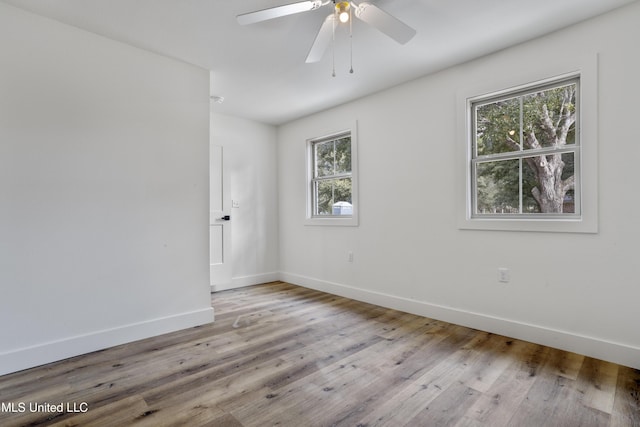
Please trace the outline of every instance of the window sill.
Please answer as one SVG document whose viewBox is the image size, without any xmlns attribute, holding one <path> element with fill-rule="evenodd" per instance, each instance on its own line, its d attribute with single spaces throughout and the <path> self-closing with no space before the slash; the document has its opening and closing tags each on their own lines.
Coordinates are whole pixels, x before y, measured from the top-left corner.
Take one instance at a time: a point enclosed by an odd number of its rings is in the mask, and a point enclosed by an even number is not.
<svg viewBox="0 0 640 427">
<path fill-rule="evenodd" d="M 304 225 L 309 226 L 358 226 L 358 219 L 354 216 L 349 217 L 328 217 L 324 218 L 318 217 L 306 218 Z"/>
<path fill-rule="evenodd" d="M 573 217 L 574 218 L 561 219 L 557 218 L 549 219 L 518 219 L 496 218 L 468 218 L 459 220 L 458 228 L 464 230 L 481 230 L 504 231 L 554 232 L 575 233 L 598 233 L 597 222 Z"/>
</svg>

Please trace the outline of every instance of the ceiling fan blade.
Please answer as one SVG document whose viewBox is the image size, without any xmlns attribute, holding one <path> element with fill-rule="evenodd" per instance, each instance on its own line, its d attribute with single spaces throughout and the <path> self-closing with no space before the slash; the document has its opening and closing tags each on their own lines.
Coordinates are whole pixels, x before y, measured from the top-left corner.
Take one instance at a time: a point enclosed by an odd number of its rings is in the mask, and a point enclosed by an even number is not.
<svg viewBox="0 0 640 427">
<path fill-rule="evenodd" d="M 335 16 L 333 13 L 328 15 L 317 34 L 313 44 L 308 54 L 305 63 L 313 63 L 321 60 L 327 47 L 332 39 Z"/>
<path fill-rule="evenodd" d="M 356 17 L 367 23 L 387 35 L 401 44 L 405 44 L 416 34 L 416 30 L 384 11 L 370 3 L 364 2 L 356 6 L 355 11 Z"/>
<path fill-rule="evenodd" d="M 275 7 L 237 15 L 237 20 L 239 24 L 246 25 L 255 23 L 280 17 L 313 10 L 317 9 L 322 6 L 322 0 L 308 0 Z"/>
</svg>

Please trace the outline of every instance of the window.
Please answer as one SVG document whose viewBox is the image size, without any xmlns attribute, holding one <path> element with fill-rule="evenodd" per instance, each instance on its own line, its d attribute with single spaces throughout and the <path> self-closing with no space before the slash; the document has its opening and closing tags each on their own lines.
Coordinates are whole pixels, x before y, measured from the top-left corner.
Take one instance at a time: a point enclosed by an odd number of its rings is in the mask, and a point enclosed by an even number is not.
<svg viewBox="0 0 640 427">
<path fill-rule="evenodd" d="M 357 217 L 355 163 L 354 136 L 351 129 L 327 136 L 307 141 L 308 161 L 308 195 L 307 224 L 344 225 L 357 225 Z"/>
<path fill-rule="evenodd" d="M 579 95 L 579 76 L 525 88 L 520 90 L 474 100 L 470 105 L 472 151 L 470 164 L 471 170 L 472 205 L 471 217 L 579 218 L 581 210 L 580 189 L 580 139 L 578 121 L 580 116 Z"/>
<path fill-rule="evenodd" d="M 598 231 L 598 139 L 598 54 L 576 55 L 570 52 L 554 61 L 543 64 L 532 57 L 507 73 L 495 73 L 458 91 L 457 164 L 457 224 L 460 229 L 485 230 L 563 232 L 594 233 Z"/>
</svg>

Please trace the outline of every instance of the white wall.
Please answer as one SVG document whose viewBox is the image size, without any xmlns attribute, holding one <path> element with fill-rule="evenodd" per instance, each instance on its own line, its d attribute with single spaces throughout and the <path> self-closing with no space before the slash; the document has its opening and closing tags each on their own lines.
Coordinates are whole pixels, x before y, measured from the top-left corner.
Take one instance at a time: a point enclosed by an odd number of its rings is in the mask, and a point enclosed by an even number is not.
<svg viewBox="0 0 640 427">
<path fill-rule="evenodd" d="M 274 126 L 222 114 L 212 113 L 212 140 L 214 144 L 224 146 L 225 164 L 229 174 L 231 198 L 238 203 L 238 207 L 232 209 L 231 234 L 232 283 L 226 289 L 278 280 L 278 204 L 276 140 L 276 130 Z M 223 290 L 218 286 L 215 290 Z"/>
<path fill-rule="evenodd" d="M 280 261 L 283 280 L 486 330 L 561 348 L 640 368 L 640 334 L 637 305 L 640 298 L 640 284 L 636 267 L 640 234 L 640 201 L 634 177 L 640 152 L 636 128 L 640 90 L 640 57 L 636 54 L 640 31 L 640 4 L 635 4 L 539 39 L 512 48 L 288 124 L 278 129 L 280 220 Z M 541 61 L 557 61 L 569 55 L 581 56 L 599 52 L 599 230 L 598 234 L 505 232 L 458 230 L 456 220 L 458 208 L 456 186 L 458 132 L 456 95 L 461 88 L 508 73 L 526 73 L 527 69 L 538 67 Z M 358 119 L 360 184 L 360 227 L 305 227 L 305 139 L 321 134 L 341 121 Z M 497 267 L 511 268 L 511 284 L 497 283 Z M 354 263 L 347 262 L 347 251 L 354 251 Z"/>
<path fill-rule="evenodd" d="M 212 321 L 208 275 L 208 192 L 209 72 L 36 16 L 0 3 L 0 325 L 0 374 L 158 334 Z"/>
</svg>

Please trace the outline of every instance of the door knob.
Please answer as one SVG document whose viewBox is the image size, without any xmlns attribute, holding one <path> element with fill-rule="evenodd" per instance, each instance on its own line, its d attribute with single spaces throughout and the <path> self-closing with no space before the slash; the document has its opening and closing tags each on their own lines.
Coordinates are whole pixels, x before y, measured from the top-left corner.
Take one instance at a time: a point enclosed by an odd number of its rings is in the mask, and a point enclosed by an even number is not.
<svg viewBox="0 0 640 427">
<path fill-rule="evenodd" d="M 226 215 L 224 216 L 218 219 L 223 220 L 227 221 L 231 219 L 230 215 Z"/>
</svg>

